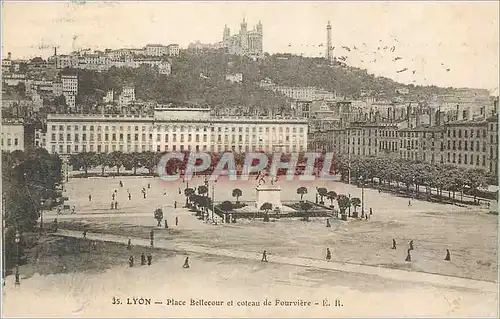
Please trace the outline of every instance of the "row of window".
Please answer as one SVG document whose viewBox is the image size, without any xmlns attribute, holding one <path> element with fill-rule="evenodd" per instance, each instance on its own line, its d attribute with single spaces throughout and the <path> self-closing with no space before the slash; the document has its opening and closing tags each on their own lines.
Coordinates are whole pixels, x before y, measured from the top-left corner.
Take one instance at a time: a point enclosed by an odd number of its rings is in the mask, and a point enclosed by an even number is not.
<svg viewBox="0 0 500 319">
<path fill-rule="evenodd" d="M 147 145 L 133 145 L 129 144 L 125 145 L 121 144 L 119 145 L 89 145 L 89 147 L 86 145 L 79 146 L 79 145 L 59 145 L 57 148 L 56 145 L 52 145 L 51 148 L 52 153 L 67 154 L 83 152 L 95 152 L 100 153 L 102 152 L 107 153 L 115 151 L 128 152 L 153 151 L 153 145 L 145 146 Z M 258 147 L 254 145 L 252 146 L 247 145 L 231 146 L 232 147 L 217 145 L 213 145 L 209 147 L 206 145 L 196 145 L 193 149 L 191 145 L 183 146 L 185 145 L 180 145 L 178 149 L 176 145 L 171 146 L 171 149 L 169 145 L 164 145 L 163 150 L 161 145 L 156 145 L 156 152 L 169 151 L 189 151 L 193 150 L 197 151 L 208 151 L 209 148 L 211 152 L 231 151 L 229 150 L 244 152 L 257 151 L 261 150 L 266 152 L 275 149 L 271 147 L 262 146 Z M 303 152 L 305 147 L 293 145 L 292 147 L 283 147 L 281 150 L 285 152 Z"/>
<path fill-rule="evenodd" d="M 13 146 L 11 145 L 18 146 L 19 144 L 19 139 L 17 138 L 11 139 L 13 138 L 7 138 L 6 141 L 6 146 Z M 1 145 L 3 148 L 4 144 L 4 138 L 2 138 L 1 141 Z"/>
<path fill-rule="evenodd" d="M 290 127 L 270 127 L 261 127 L 252 127 L 252 132 L 275 132 L 277 131 L 281 133 L 285 132 L 290 134 Z M 116 131 L 117 129 L 120 131 L 124 131 L 124 126 L 104 126 L 100 126 L 88 125 L 89 131 L 94 131 L 95 126 L 97 131 Z M 250 127 L 245 127 L 245 130 L 241 127 L 237 128 L 233 127 L 232 128 L 226 127 L 225 128 L 219 127 L 216 128 L 211 126 L 210 131 L 215 132 L 229 131 L 234 132 L 238 131 L 239 132 L 250 132 Z M 181 132 L 189 131 L 193 131 L 197 132 L 203 130 L 201 131 L 207 132 L 207 127 L 201 127 L 197 126 L 193 127 L 180 125 L 178 130 Z M 172 126 L 172 127 L 164 125 L 155 127 L 159 131 L 163 130 L 165 132 L 171 129 L 173 132 L 177 131 L 178 126 L 176 125 Z M 52 125 L 52 131 L 60 130 L 58 131 L 64 131 L 65 127 L 64 125 Z M 291 132 L 296 133 L 298 130 L 300 133 L 304 133 L 304 127 L 297 128 L 292 126 Z M 78 125 L 74 125 L 74 131 L 80 131 L 80 126 Z M 87 125 L 82 125 L 81 128 L 82 131 L 87 131 Z M 66 130 L 69 131 L 72 129 L 72 125 L 66 125 Z M 141 131 L 145 132 L 147 126 L 141 126 Z M 127 131 L 132 131 L 132 126 L 127 126 Z M 139 126 L 133 126 L 135 131 L 139 131 Z M 154 128 L 153 126 L 149 126 L 149 131 L 152 132 Z"/>
<path fill-rule="evenodd" d="M 124 141 L 125 133 L 113 133 L 97 134 L 89 133 L 89 141 L 94 141 L 94 137 L 96 136 L 98 141 Z M 199 135 L 201 134 L 179 134 L 180 138 L 180 142 L 184 142 L 186 137 L 188 142 L 192 142 L 194 137 L 195 142 L 201 142 L 199 141 L 207 142 L 207 134 Z M 80 142 L 80 135 L 77 133 L 72 134 L 68 133 L 66 135 L 66 141 Z M 235 143 L 238 136 L 238 142 L 243 142 L 243 135 L 232 135 L 231 141 Z M 279 138 L 275 136 L 274 138 L 268 140 L 268 142 L 279 141 L 283 141 L 283 135 Z M 87 133 L 81 133 L 81 142 L 87 142 Z M 60 143 L 65 141 L 63 133 L 59 133 L 58 140 Z M 57 133 L 51 133 L 51 141 L 56 142 Z M 132 141 L 132 134 L 126 134 L 126 141 Z M 158 133 L 155 140 L 160 143 L 162 135 Z M 169 142 L 169 134 L 164 134 L 164 142 Z M 172 134 L 172 142 L 177 142 L 177 134 Z M 146 134 L 141 134 L 141 141 L 146 142 Z M 135 141 L 139 141 L 139 134 L 137 133 L 133 135 Z M 222 135 L 217 135 L 217 142 L 222 142 Z M 229 135 L 224 135 L 224 142 L 229 142 Z M 284 137 L 286 142 L 290 142 L 290 134 Z M 148 141 L 153 140 L 153 134 L 148 134 Z M 252 135 L 252 139 L 253 141 L 257 140 L 257 135 Z M 294 135 L 292 135 L 292 140 L 296 140 L 298 138 Z M 258 140 L 261 142 L 265 139 L 259 136 Z M 249 141 L 249 135 L 246 135 L 246 141 Z M 212 141 L 216 137 L 212 135 Z M 300 142 L 304 139 L 300 138 Z"/>
</svg>

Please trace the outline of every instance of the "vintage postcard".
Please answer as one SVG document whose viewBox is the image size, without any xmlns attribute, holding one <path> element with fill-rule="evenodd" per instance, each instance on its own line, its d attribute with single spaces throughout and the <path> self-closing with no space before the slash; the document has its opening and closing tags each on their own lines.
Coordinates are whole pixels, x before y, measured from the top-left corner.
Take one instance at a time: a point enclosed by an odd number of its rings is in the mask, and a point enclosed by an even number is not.
<svg viewBox="0 0 500 319">
<path fill-rule="evenodd" d="M 225 317 L 498 317 L 498 162 L 499 2 L 199 2 L 65 1 L 51 2 L 2 1 L 2 93 L 1 116 L 2 264 L 1 306 L 2 317 L 113 317 L 142 318 Z"/>
</svg>

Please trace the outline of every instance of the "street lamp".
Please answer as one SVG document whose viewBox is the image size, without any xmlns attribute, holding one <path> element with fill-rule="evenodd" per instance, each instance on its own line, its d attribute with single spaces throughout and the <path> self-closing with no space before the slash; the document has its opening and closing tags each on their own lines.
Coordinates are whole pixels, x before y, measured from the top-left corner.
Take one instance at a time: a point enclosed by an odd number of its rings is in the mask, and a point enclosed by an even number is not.
<svg viewBox="0 0 500 319">
<path fill-rule="evenodd" d="M 362 193 L 361 196 L 361 211 L 363 217 L 364 211 L 364 181 L 363 176 L 360 176 L 361 182 Z"/>
<path fill-rule="evenodd" d="M 212 184 L 212 223 L 214 220 L 214 211 L 215 207 L 214 202 L 215 186 L 215 183 L 218 181 L 216 180 L 214 180 Z M 208 180 L 207 183 L 208 185 Z"/>
<path fill-rule="evenodd" d="M 43 207 L 45 203 L 45 201 L 43 200 L 41 200 L 40 216 L 40 230 L 43 231 Z"/>
<path fill-rule="evenodd" d="M 15 285 L 20 285 L 19 274 L 19 247 L 21 236 L 19 231 L 17 230 L 16 229 L 15 239 L 17 256 L 16 257 L 16 266 L 15 281 Z"/>
</svg>

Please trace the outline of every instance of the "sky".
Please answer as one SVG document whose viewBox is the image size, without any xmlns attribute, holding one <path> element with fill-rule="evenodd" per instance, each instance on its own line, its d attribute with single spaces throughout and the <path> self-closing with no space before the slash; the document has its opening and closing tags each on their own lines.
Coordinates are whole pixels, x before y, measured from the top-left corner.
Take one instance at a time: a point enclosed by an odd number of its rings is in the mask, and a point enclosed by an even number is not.
<svg viewBox="0 0 500 319">
<path fill-rule="evenodd" d="M 498 91 L 499 73 L 499 2 L 279 2 L 129 2 L 105 1 L 39 2 L 3 1 L 2 6 L 2 57 L 11 51 L 14 58 L 41 56 L 46 57 L 52 54 L 54 46 L 59 46 L 58 52 L 63 53 L 82 48 L 102 49 L 106 48 L 141 47 L 149 43 L 177 43 L 186 48 L 190 42 L 214 43 L 222 40 L 223 26 L 227 25 L 233 34 L 239 31 L 241 20 L 245 17 L 250 30 L 259 20 L 263 23 L 264 51 L 269 53 L 286 52 L 308 56 L 325 56 L 326 46 L 326 24 L 331 21 L 333 54 L 338 57 L 345 55 L 347 64 L 365 69 L 378 76 L 385 76 L 406 84 L 481 88 Z"/>
</svg>

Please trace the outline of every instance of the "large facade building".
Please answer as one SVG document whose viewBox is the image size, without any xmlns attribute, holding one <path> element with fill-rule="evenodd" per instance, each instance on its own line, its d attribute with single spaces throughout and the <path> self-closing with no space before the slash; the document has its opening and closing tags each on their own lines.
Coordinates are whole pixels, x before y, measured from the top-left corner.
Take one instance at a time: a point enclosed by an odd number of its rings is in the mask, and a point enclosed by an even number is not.
<svg viewBox="0 0 500 319">
<path fill-rule="evenodd" d="M 18 150 L 24 151 L 25 147 L 24 138 L 24 124 L 22 120 L 18 119 L 2 119 L 1 134 L 1 147 L 2 151 L 6 151 L 10 152 Z"/>
<path fill-rule="evenodd" d="M 240 26 L 240 30 L 238 34 L 232 35 L 230 33 L 230 29 L 225 25 L 223 33 L 223 40 L 220 46 L 226 48 L 230 54 L 255 56 L 259 57 L 263 55 L 263 26 L 261 22 L 254 26 L 253 30 L 248 30 L 246 22 L 244 18 Z"/>
<path fill-rule="evenodd" d="M 450 122 L 443 125 L 422 127 L 422 126 L 410 127 L 405 121 L 398 124 L 392 123 L 351 123 L 349 127 L 327 130 L 311 133 L 309 137 L 309 150 L 333 152 L 339 155 L 362 156 L 372 156 L 404 159 L 414 161 L 420 161 L 435 164 L 448 164 L 463 168 L 473 168 L 482 169 L 493 174 L 498 174 L 498 119 L 496 115 L 491 117 L 475 120 Z"/>
<path fill-rule="evenodd" d="M 227 117 L 211 117 L 209 108 L 163 106 L 155 109 L 154 116 L 70 115 L 48 115 L 47 122 L 47 138 L 46 147 L 49 152 L 64 155 L 82 152 L 91 152 L 106 153 L 115 151 L 128 152 L 136 152 L 151 151 L 155 152 L 174 151 L 207 151 L 220 152 L 224 151 L 245 152 L 257 151 L 274 152 L 297 152 L 306 151 L 307 145 L 307 121 L 302 119 L 247 117 L 243 118 Z"/>
</svg>

